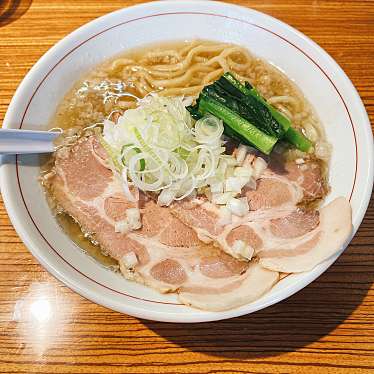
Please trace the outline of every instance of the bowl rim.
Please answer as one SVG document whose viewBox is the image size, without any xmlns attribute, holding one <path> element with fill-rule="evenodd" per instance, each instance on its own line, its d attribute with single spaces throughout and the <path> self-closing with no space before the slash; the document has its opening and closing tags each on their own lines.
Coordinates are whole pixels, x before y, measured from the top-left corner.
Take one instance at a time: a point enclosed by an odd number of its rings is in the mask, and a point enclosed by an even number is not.
<svg viewBox="0 0 374 374">
<path fill-rule="evenodd" d="M 127 313 L 138 317 L 163 321 L 184 322 L 197 322 L 217 320 L 241 315 L 246 313 L 233 314 L 228 317 L 224 315 L 216 318 L 205 317 L 189 320 L 180 320 L 171 318 L 165 312 L 165 316 L 157 314 L 150 316 L 149 312 L 141 313 L 138 309 L 134 310 L 130 308 L 105 302 L 95 293 L 61 274 L 45 260 L 35 248 L 35 244 L 24 232 L 22 220 L 17 215 L 13 204 L 8 197 L 8 186 L 5 182 L 7 177 L 5 168 L 1 166 L 0 177 L 1 188 L 6 209 L 14 227 L 30 251 L 38 260 L 46 270 L 81 295 L 97 303 L 118 311 Z M 67 50 L 65 45 L 79 38 L 80 34 L 85 32 L 88 28 L 98 25 L 104 20 L 109 18 L 118 13 L 125 13 L 130 9 L 137 8 L 147 10 L 159 5 L 165 5 L 169 1 L 157 1 L 124 8 L 104 15 L 80 27 L 62 39 L 42 56 L 26 76 L 18 87 L 5 116 L 3 126 L 10 127 L 9 121 L 13 108 L 17 105 L 17 100 L 24 90 L 28 90 L 27 84 L 33 80 L 35 72 L 58 50 Z M 366 111 L 356 90 L 351 82 L 339 65 L 319 46 L 306 36 L 287 24 L 261 12 L 248 8 L 220 2 L 192 1 L 179 1 L 178 4 L 187 6 L 200 3 L 210 4 L 214 12 L 215 6 L 240 8 L 244 13 L 249 12 L 260 15 L 279 25 L 295 34 L 313 47 L 329 61 L 340 74 L 339 79 L 344 79 L 355 96 L 355 100 L 360 104 L 360 108 L 365 119 L 366 130 L 371 133 L 370 123 Z M 325 271 L 337 259 L 337 255 L 318 271 L 312 270 L 307 278 L 286 294 L 263 305 L 259 310 L 285 299 L 303 288 Z M 373 182 L 373 153 L 369 158 L 368 179 L 369 183 L 359 211 L 358 221 L 361 222 L 369 204 Z M 120 25 L 116 24 L 97 33 L 69 50 L 65 57 L 74 51 L 85 42 L 106 31 Z M 23 119 L 36 91 L 52 71 L 62 60 L 57 62 L 40 83 L 32 96 L 24 114 Z M 210 14 L 206 12 L 164 12 L 168 14 L 186 13 L 193 14 Z M 243 22 L 251 23 L 245 20 L 220 14 L 221 17 L 230 18 Z M 297 46 L 291 43 L 313 61 L 306 53 Z M 155 15 L 148 15 L 139 18 L 147 18 Z M 119 24 L 131 22 L 133 20 L 128 20 Z M 278 36 L 290 43 L 287 39 L 279 35 Z M 333 81 L 324 73 L 334 86 Z M 266 30 L 274 34 L 278 35 L 270 30 Z M 344 99 L 337 90 L 344 103 Z M 220 16 L 216 13 L 211 15 Z"/>
</svg>

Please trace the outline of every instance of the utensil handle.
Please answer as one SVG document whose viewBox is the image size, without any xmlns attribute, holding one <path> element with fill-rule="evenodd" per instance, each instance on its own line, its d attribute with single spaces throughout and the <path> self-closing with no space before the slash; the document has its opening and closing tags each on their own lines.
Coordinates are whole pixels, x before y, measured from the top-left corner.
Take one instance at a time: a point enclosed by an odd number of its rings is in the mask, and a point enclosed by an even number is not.
<svg viewBox="0 0 374 374">
<path fill-rule="evenodd" d="M 54 152 L 55 148 L 53 141 L 59 134 L 58 132 L 24 130 L 6 129 L 0 129 L 0 155 L 15 154 L 49 153 Z"/>
</svg>

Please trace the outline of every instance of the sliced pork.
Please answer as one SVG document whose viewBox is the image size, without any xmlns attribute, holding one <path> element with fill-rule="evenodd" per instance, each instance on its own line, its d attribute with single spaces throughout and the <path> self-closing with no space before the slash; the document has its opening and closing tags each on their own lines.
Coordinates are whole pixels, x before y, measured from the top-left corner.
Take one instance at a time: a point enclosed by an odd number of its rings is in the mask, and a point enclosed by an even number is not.
<svg viewBox="0 0 374 374">
<path fill-rule="evenodd" d="M 248 303 L 248 300 L 255 300 L 262 296 L 264 292 L 268 291 L 279 279 L 278 273 L 264 269 L 262 266 L 255 262 L 251 262 L 245 275 L 245 279 L 238 280 L 240 292 L 234 292 L 238 284 L 233 283 L 227 287 L 218 288 L 216 293 L 212 293 L 209 289 L 203 286 L 195 287 L 183 287 L 179 295 L 179 296 L 183 303 L 197 307 L 206 310 L 214 310 L 219 311 L 227 309 L 227 304 L 235 306 L 240 306 Z"/>
<path fill-rule="evenodd" d="M 320 199 L 324 197 L 326 193 L 326 188 L 323 180 L 321 167 L 316 161 L 308 161 L 301 164 L 294 162 L 285 162 L 279 159 L 273 157 L 270 161 L 269 166 L 263 173 L 257 183 L 257 188 L 254 190 L 250 188 L 245 189 L 244 194 L 248 199 L 249 205 L 251 210 L 267 209 L 295 205 L 301 202 L 308 202 Z"/>
<path fill-rule="evenodd" d="M 127 278 L 150 286 L 162 292 L 178 292 L 183 303 L 207 310 L 227 310 L 251 302 L 269 290 L 279 280 L 279 273 L 264 268 L 257 262 L 247 263 L 233 258 L 212 245 L 207 245 L 201 242 L 194 231 L 170 213 L 170 209 L 161 207 L 141 194 L 138 203 L 130 203 L 124 197 L 121 184 L 108 166 L 105 153 L 94 136 L 81 138 L 73 147 L 60 149 L 55 156 L 54 175 L 49 182 L 51 192 L 59 207 L 75 219 L 92 239 L 99 244 L 104 252 L 119 261 L 121 273 Z M 142 224 L 141 228 L 124 233 L 117 230 L 131 209 L 140 209 Z"/>
<path fill-rule="evenodd" d="M 338 251 L 351 232 L 351 212 L 349 202 L 343 198 L 338 199 L 324 208 L 319 212 L 315 210 L 305 210 L 302 203 L 321 198 L 326 192 L 320 167 L 317 162 L 309 162 L 299 165 L 295 163 L 285 163 L 281 166 L 273 162 L 263 173 L 258 181 L 256 190 L 247 188 L 244 193 L 248 200 L 250 208 L 249 213 L 243 217 L 238 217 L 233 215 L 231 223 L 222 224 L 222 219 L 219 207 L 205 200 L 197 199 L 173 204 L 172 211 L 179 219 L 194 230 L 200 239 L 208 243 L 212 242 L 233 257 L 243 260 L 250 260 L 254 256 L 259 257 L 262 265 L 270 269 L 285 272 L 300 272 L 309 270 Z M 339 217 L 334 220 L 330 219 L 337 213 L 337 209 L 341 210 Z"/>
<path fill-rule="evenodd" d="M 315 218 L 305 217 L 303 221 L 296 217 L 286 217 L 272 223 L 271 229 L 277 237 L 285 238 L 283 243 L 281 242 L 275 247 L 265 247 L 257 254 L 260 258 L 260 264 L 269 269 L 287 273 L 307 271 L 311 269 L 340 250 L 350 235 L 352 230 L 351 217 L 351 208 L 349 203 L 345 198 L 341 197 L 334 200 L 319 211 L 319 225 L 307 233 L 306 228 L 313 228 Z"/>
</svg>

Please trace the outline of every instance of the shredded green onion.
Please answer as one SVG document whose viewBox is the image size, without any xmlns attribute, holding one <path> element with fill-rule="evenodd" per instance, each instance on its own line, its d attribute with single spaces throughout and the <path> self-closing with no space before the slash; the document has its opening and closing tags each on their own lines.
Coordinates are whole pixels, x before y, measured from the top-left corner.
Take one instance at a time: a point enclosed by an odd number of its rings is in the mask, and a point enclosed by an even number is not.
<svg viewBox="0 0 374 374">
<path fill-rule="evenodd" d="M 222 179 L 222 162 L 226 163 L 226 158 L 232 158 L 235 164 L 235 157 L 224 155 L 223 126 L 222 120 L 210 115 L 206 116 L 195 122 L 186 109 L 183 98 L 168 98 L 155 95 L 149 95 L 143 99 L 138 101 L 138 108 L 127 110 L 118 120 L 116 124 L 109 120 L 104 120 L 103 136 L 100 141 L 118 171 L 126 168 L 127 173 L 121 173 L 122 177 L 126 177 L 134 186 L 144 191 L 152 191 L 160 194 L 159 198 L 161 205 L 169 205 L 172 201 L 186 197 L 196 190 L 208 186 L 214 178 Z"/>
<path fill-rule="evenodd" d="M 126 166 L 126 156 L 125 154 L 128 149 L 132 150 L 137 153 L 141 153 L 141 150 L 137 147 L 136 147 L 132 144 L 127 144 L 122 147 L 121 154 L 122 155 L 121 160 L 123 165 Z M 145 169 L 145 159 L 140 159 L 139 162 L 140 166 L 139 170 L 142 171 L 146 170 Z"/>
<path fill-rule="evenodd" d="M 106 141 L 101 134 L 98 134 L 98 138 L 100 143 L 107 153 L 113 163 L 113 166 L 119 171 L 121 171 L 123 167 L 121 165 L 118 161 L 116 155 L 116 153 L 112 148 Z"/>
</svg>

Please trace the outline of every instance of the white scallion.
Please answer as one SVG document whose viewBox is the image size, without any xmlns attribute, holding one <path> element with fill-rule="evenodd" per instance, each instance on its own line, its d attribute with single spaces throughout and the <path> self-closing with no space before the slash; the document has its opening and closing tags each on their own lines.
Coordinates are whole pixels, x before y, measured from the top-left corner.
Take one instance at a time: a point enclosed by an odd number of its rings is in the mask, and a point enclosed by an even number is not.
<svg viewBox="0 0 374 374">
<path fill-rule="evenodd" d="M 130 229 L 132 230 L 136 230 L 142 227 L 141 221 L 140 210 L 137 208 L 129 208 L 127 209 L 126 210 L 126 214 Z"/>
<path fill-rule="evenodd" d="M 245 258 L 249 260 L 251 259 L 254 253 L 254 249 L 250 246 L 245 243 L 244 241 L 240 240 L 235 240 L 232 247 L 232 250 L 235 255 L 239 255 L 241 257 Z"/>
<path fill-rule="evenodd" d="M 134 189 L 135 193 L 133 194 L 131 193 L 127 176 L 127 169 L 125 166 L 122 170 L 121 175 L 122 176 L 121 180 L 124 194 L 127 200 L 131 202 L 137 202 L 139 199 L 139 193 L 138 188 L 135 187 Z"/>
<path fill-rule="evenodd" d="M 228 192 L 232 192 L 237 194 L 241 192 L 241 190 L 245 184 L 249 181 L 249 178 L 237 177 L 228 177 L 225 182 L 225 191 Z"/>
<path fill-rule="evenodd" d="M 260 177 L 267 167 L 267 163 L 263 158 L 259 157 L 257 157 L 253 163 L 253 176 L 257 179 Z"/>
<path fill-rule="evenodd" d="M 126 253 L 120 260 L 123 266 L 128 269 L 133 269 L 138 263 L 139 262 L 136 254 L 132 251 L 127 253 Z"/>
<path fill-rule="evenodd" d="M 212 200 L 211 198 L 212 203 L 219 205 L 225 205 L 229 202 L 228 201 L 232 199 L 235 194 L 236 193 L 229 192 L 226 192 L 222 193 L 212 194 Z"/>
<path fill-rule="evenodd" d="M 244 177 L 251 178 L 253 173 L 253 169 L 250 165 L 249 167 L 238 167 L 234 168 L 234 176 L 239 177 Z"/>
<path fill-rule="evenodd" d="M 236 159 L 236 160 L 240 166 L 244 161 L 247 153 L 247 147 L 245 145 L 241 144 L 240 144 L 238 148 L 236 150 L 236 155 L 235 153 Z"/>
<path fill-rule="evenodd" d="M 157 202 L 158 202 L 158 205 L 163 206 L 168 206 L 171 204 L 175 197 L 177 192 L 175 189 L 169 188 L 161 191 L 161 193 L 159 194 Z"/>
<path fill-rule="evenodd" d="M 214 143 L 218 141 L 222 135 L 224 129 L 222 120 L 210 115 L 198 120 L 195 124 L 195 137 L 198 142 L 204 144 L 210 144 Z"/>
<path fill-rule="evenodd" d="M 246 215 L 249 211 L 249 207 L 247 198 L 243 197 L 245 198 L 231 198 L 227 203 L 227 207 L 232 213 L 233 214 L 241 217 Z"/>
<path fill-rule="evenodd" d="M 232 214 L 230 210 L 225 206 L 221 206 L 219 211 L 219 215 L 220 217 L 218 221 L 218 224 L 224 226 L 232 223 Z"/>
<path fill-rule="evenodd" d="M 128 233 L 130 231 L 129 224 L 126 218 L 125 220 L 123 220 L 115 222 L 114 226 L 116 234 L 117 233 L 125 234 Z"/>
<path fill-rule="evenodd" d="M 211 193 L 223 193 L 224 187 L 224 186 L 223 182 L 215 182 L 217 183 L 212 183 L 210 186 Z"/>
<path fill-rule="evenodd" d="M 142 225 L 141 221 L 140 210 L 137 208 L 130 208 L 126 209 L 126 218 L 120 221 L 115 222 L 114 226 L 115 230 L 115 232 L 123 234 L 126 234 L 134 230 L 140 229 Z"/>
</svg>

